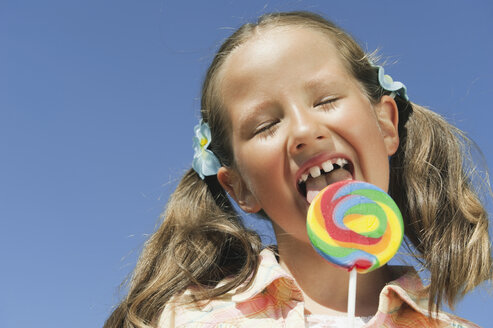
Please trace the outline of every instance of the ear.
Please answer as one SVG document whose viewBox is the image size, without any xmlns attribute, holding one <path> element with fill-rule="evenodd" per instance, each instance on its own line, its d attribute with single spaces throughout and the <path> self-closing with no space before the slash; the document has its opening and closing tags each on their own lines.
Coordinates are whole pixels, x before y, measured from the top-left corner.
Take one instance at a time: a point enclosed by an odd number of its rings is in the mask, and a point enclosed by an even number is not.
<svg viewBox="0 0 493 328">
<path fill-rule="evenodd" d="M 261 210 L 261 206 L 253 194 L 249 189 L 237 170 L 232 168 L 222 167 L 218 170 L 217 177 L 218 180 L 221 185 L 226 191 L 236 202 L 243 211 L 250 213 L 255 213 Z"/>
<path fill-rule="evenodd" d="M 398 107 L 395 101 L 392 97 L 385 95 L 381 99 L 376 108 L 376 113 L 381 132 L 382 133 L 387 150 L 389 156 L 393 155 L 397 151 L 399 144 L 398 123 L 399 119 L 398 114 Z"/>
</svg>

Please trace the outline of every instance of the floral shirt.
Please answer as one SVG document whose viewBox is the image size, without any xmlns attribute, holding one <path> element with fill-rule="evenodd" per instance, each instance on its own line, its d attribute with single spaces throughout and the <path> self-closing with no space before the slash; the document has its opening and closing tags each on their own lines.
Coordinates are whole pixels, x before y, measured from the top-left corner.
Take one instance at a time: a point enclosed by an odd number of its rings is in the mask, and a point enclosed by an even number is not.
<svg viewBox="0 0 493 328">
<path fill-rule="evenodd" d="M 278 263 L 274 254 L 270 249 L 264 249 L 260 255 L 260 262 L 258 270 L 253 282 L 247 290 L 239 292 L 235 288 L 220 298 L 208 302 L 187 304 L 180 304 L 184 297 L 194 294 L 192 289 L 188 289 L 184 294 L 173 297 L 167 304 L 160 317 L 158 327 L 162 328 L 175 327 L 253 327 L 257 328 L 286 327 L 307 327 L 302 293 L 297 286 L 293 277 L 286 273 Z M 411 268 L 407 268 L 406 272 L 398 279 L 387 284 L 380 293 L 378 311 L 363 327 L 479 327 L 467 321 L 447 313 L 439 313 L 434 324 L 428 320 L 428 298 L 420 279 L 416 272 Z"/>
</svg>

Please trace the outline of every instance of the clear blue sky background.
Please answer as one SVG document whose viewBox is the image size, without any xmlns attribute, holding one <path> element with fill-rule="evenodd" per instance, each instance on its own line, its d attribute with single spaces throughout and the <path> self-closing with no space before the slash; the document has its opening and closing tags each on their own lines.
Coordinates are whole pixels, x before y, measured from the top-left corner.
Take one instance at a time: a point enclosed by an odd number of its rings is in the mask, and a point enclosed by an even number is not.
<svg viewBox="0 0 493 328">
<path fill-rule="evenodd" d="M 198 119 L 200 85 L 206 68 L 218 44 L 240 24 L 268 11 L 303 9 L 319 12 L 350 31 L 369 52 L 377 48 L 392 64 L 386 70 L 395 78 L 406 83 L 411 99 L 440 112 L 467 132 L 482 149 L 491 169 L 493 161 L 492 132 L 493 54 L 493 5 L 488 1 L 326 1 L 321 0 L 275 1 L 202 1 L 126 0 L 46 1 L 0 0 L 0 327 L 100 327 L 122 295 L 117 288 L 132 270 L 143 243 L 152 231 L 179 176 L 192 164 L 192 130 Z M 457 306 L 457 313 L 485 327 L 492 327 L 493 296 L 488 295 L 482 286 Z"/>
</svg>

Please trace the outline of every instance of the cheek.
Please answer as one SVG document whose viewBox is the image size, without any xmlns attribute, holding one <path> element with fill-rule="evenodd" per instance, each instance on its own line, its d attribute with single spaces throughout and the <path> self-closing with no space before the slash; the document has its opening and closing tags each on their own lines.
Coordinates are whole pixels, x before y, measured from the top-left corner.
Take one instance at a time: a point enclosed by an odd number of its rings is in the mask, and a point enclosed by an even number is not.
<svg viewBox="0 0 493 328">
<path fill-rule="evenodd" d="M 334 123 L 335 128 L 346 144 L 353 149 L 357 158 L 357 163 L 361 176 L 357 177 L 378 186 L 384 190 L 388 190 L 389 173 L 388 156 L 383 135 L 379 127 L 378 122 L 371 108 L 363 108 L 360 106 L 355 105 L 344 113 L 348 115 L 342 115 Z"/>
<path fill-rule="evenodd" d="M 235 157 L 238 168 L 243 178 L 249 189 L 261 203 L 268 201 L 278 193 L 272 190 L 279 191 L 279 183 L 283 181 L 284 161 L 285 156 L 281 150 L 281 145 L 273 139 L 271 140 L 265 140 L 257 142 L 250 141 L 235 148 Z"/>
<path fill-rule="evenodd" d="M 276 157 L 273 152 L 262 152 L 257 150 L 256 153 L 252 152 L 247 154 L 243 159 L 241 167 L 246 180 L 251 184 L 252 190 L 260 190 L 274 185 L 276 181 L 279 181 L 280 176 L 278 175 L 282 174 L 282 170 L 280 158 L 283 158 L 279 153 Z"/>
<path fill-rule="evenodd" d="M 371 108 L 361 108 L 361 104 L 349 104 L 346 109 L 341 110 L 339 114 L 334 118 L 332 126 L 335 131 L 354 147 L 358 146 L 361 147 L 362 145 L 370 151 L 380 149 L 383 142 L 383 137 L 376 118 Z"/>
<path fill-rule="evenodd" d="M 234 147 L 237 164 L 245 169 L 246 173 L 253 176 L 266 174 L 265 172 L 276 168 L 281 163 L 284 157 L 282 152 L 283 148 L 282 137 L 278 135 L 264 139 L 255 137 L 249 140 L 236 142 Z"/>
</svg>

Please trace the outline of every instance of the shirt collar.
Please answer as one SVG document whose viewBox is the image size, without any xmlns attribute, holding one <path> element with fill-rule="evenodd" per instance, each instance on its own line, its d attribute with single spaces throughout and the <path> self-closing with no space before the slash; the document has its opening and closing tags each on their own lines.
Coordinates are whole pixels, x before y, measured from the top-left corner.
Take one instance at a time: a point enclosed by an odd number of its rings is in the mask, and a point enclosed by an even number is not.
<svg viewBox="0 0 493 328">
<path fill-rule="evenodd" d="M 397 278 L 386 285 L 380 293 L 379 311 L 389 313 L 401 307 L 403 303 L 407 303 L 410 307 L 423 314 L 427 314 L 428 296 L 426 289 L 423 285 L 419 276 L 414 268 L 406 266 L 392 266 L 391 269 Z M 283 294 L 289 295 L 303 301 L 302 293 L 297 286 L 293 277 L 286 272 L 279 264 L 274 253 L 271 249 L 267 248 L 261 251 L 259 265 L 257 272 L 250 285 L 246 290 L 239 292 L 240 287 L 232 291 L 232 300 L 235 302 L 244 302 L 252 298 L 261 293 L 274 283 L 281 281 L 278 287 L 279 292 Z"/>
<path fill-rule="evenodd" d="M 405 304 L 417 312 L 427 317 L 429 316 L 433 318 L 447 322 L 451 316 L 442 312 L 436 313 L 432 312 L 431 315 L 428 309 L 429 296 L 427 288 L 423 285 L 419 276 L 413 267 L 404 267 L 394 266 L 396 267 L 391 267 L 395 274 L 398 278 L 387 284 L 382 290 L 380 294 L 378 312 L 389 313 L 393 313 L 397 311 Z"/>
<path fill-rule="evenodd" d="M 420 278 L 414 268 L 405 266 L 392 266 L 391 269 L 394 275 L 398 278 L 388 283 L 382 290 L 380 294 L 379 310 L 385 310 L 385 312 L 392 312 L 396 307 L 400 307 L 402 303 L 406 303 L 419 312 L 423 312 L 427 308 L 428 302 L 428 294 L 425 287 L 424 287 Z"/>
<path fill-rule="evenodd" d="M 249 287 L 244 291 L 236 293 L 232 296 L 232 300 L 236 302 L 243 302 L 248 300 L 263 292 L 267 288 L 271 285 L 280 282 L 280 283 L 277 289 L 281 294 L 290 295 L 302 300 L 302 294 L 296 285 L 293 277 L 287 273 L 285 271 L 279 264 L 273 251 L 268 248 L 261 251 L 260 256 L 259 266 L 255 276 Z"/>
<path fill-rule="evenodd" d="M 429 315 L 428 306 L 428 292 L 414 268 L 410 266 L 390 266 L 391 271 L 396 279 L 390 282 L 384 287 L 380 293 L 378 310 L 371 322 L 378 321 L 379 317 L 387 315 L 393 316 L 398 314 L 403 306 L 407 306 L 416 312 L 421 314 L 425 317 L 431 317 L 443 322 L 466 322 L 458 317 L 441 312 Z M 274 253 L 271 249 L 267 248 L 260 253 L 259 267 L 256 274 L 246 290 L 241 291 L 241 288 L 246 285 L 249 281 L 229 292 L 232 301 L 237 303 L 246 302 L 265 292 L 274 293 L 274 297 L 279 300 L 283 299 L 286 301 L 296 301 L 303 302 L 303 295 L 292 276 L 287 273 L 279 264 Z"/>
</svg>

